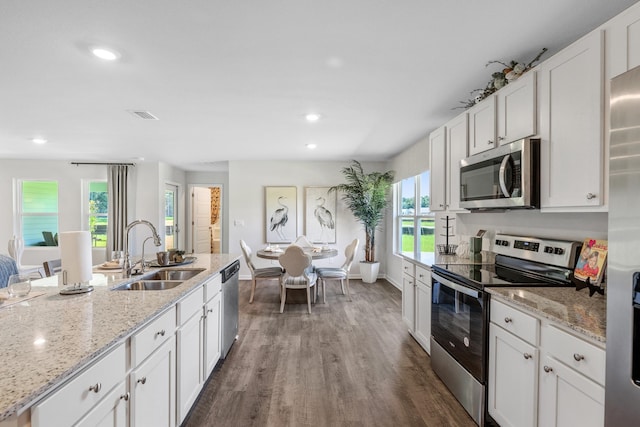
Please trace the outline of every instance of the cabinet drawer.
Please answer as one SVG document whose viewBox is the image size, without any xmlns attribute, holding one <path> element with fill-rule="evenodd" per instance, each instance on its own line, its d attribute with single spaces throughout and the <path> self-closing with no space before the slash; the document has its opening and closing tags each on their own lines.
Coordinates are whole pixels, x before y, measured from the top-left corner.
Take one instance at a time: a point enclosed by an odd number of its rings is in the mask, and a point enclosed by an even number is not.
<svg viewBox="0 0 640 427">
<path fill-rule="evenodd" d="M 176 306 L 172 307 L 155 319 L 131 338 L 131 364 L 134 368 L 139 364 L 164 342 L 174 334 L 176 326 Z"/>
<path fill-rule="evenodd" d="M 431 273 L 429 269 L 423 267 L 417 266 L 415 268 L 415 272 L 417 281 L 421 282 L 426 285 L 430 287 L 431 287 Z"/>
<path fill-rule="evenodd" d="M 182 299 L 177 304 L 177 322 L 178 326 L 182 325 L 194 315 L 194 314 L 201 313 L 204 300 L 204 287 L 200 285 L 197 289 Z"/>
<path fill-rule="evenodd" d="M 97 404 L 120 382 L 126 377 L 126 357 L 124 344 L 120 344 L 117 348 L 94 363 L 88 368 L 40 403 L 34 406 L 31 411 L 32 421 L 32 426 L 68 426 L 72 425 Z"/>
<path fill-rule="evenodd" d="M 491 300 L 491 313 L 490 318 L 492 322 L 535 346 L 538 344 L 539 320 L 514 308 L 495 300 Z"/>
<path fill-rule="evenodd" d="M 412 263 L 408 261 L 403 259 L 402 261 L 402 265 L 403 273 L 407 274 L 412 277 L 415 277 L 415 265 Z"/>
<path fill-rule="evenodd" d="M 205 292 L 205 302 L 210 300 L 219 293 L 221 292 L 222 284 L 222 278 L 221 274 L 218 274 L 204 284 Z"/>
<path fill-rule="evenodd" d="M 544 350 L 558 360 L 578 371 L 589 378 L 604 386 L 605 374 L 605 350 L 552 326 L 547 328 L 543 329 L 542 338 L 542 343 Z"/>
</svg>

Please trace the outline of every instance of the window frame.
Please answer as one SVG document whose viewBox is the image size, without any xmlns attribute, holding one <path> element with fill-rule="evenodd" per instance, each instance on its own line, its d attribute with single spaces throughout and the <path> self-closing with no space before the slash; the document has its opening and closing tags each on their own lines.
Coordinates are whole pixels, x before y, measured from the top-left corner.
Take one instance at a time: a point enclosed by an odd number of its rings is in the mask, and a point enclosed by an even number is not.
<svg viewBox="0 0 640 427">
<path fill-rule="evenodd" d="M 421 230 L 420 224 L 422 220 L 429 219 L 435 221 L 435 212 L 431 211 L 429 205 L 426 213 L 422 213 L 421 205 L 422 187 L 426 185 L 429 190 L 429 185 L 430 175 L 424 183 L 421 176 L 431 171 L 427 170 L 419 174 L 404 179 L 394 184 L 395 202 L 396 207 L 394 224 L 395 232 L 394 253 L 404 257 L 416 260 L 420 260 L 422 256 L 421 247 L 421 234 L 416 234 L 416 230 Z M 414 205 L 413 214 L 407 214 L 402 212 L 402 182 L 413 178 L 414 186 Z M 412 253 L 404 252 L 402 247 L 403 231 L 403 221 L 412 220 L 414 233 L 413 236 L 413 249 Z M 424 254 L 435 252 L 435 240 L 434 242 L 433 252 L 424 252 Z M 427 191 L 425 195 L 429 196 L 430 201 L 430 191 Z"/>
<path fill-rule="evenodd" d="M 108 196 L 108 180 L 104 179 L 82 179 L 81 204 L 81 213 L 82 217 L 81 230 L 88 231 L 91 233 L 92 241 L 92 248 L 106 248 L 106 236 L 105 238 L 104 245 L 97 246 L 98 238 L 94 236 L 90 220 L 92 216 L 99 217 L 107 219 L 107 226 L 108 224 L 108 197 L 107 198 L 107 213 L 101 214 L 92 214 L 90 204 L 91 184 L 96 183 L 102 183 L 107 184 L 106 192 Z"/>
<path fill-rule="evenodd" d="M 55 230 L 51 230 L 54 234 L 58 234 L 60 223 L 60 206 L 59 202 L 60 198 L 60 184 L 58 180 L 45 178 L 30 179 L 26 178 L 17 178 L 13 181 L 15 186 L 14 225 L 15 235 L 19 236 L 24 241 L 25 248 L 52 247 L 39 244 L 28 243 L 29 239 L 25 239 L 25 234 L 24 217 L 36 217 L 55 216 L 56 220 L 56 225 Z M 56 184 L 56 212 L 31 212 L 27 213 L 23 211 L 24 193 L 24 183 L 30 183 L 33 182 L 50 182 Z"/>
</svg>

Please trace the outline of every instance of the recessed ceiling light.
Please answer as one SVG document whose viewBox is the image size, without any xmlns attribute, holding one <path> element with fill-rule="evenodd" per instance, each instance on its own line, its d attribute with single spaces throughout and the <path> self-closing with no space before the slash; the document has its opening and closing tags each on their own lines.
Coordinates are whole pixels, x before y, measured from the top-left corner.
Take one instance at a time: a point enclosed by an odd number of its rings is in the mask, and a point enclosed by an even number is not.
<svg viewBox="0 0 640 427">
<path fill-rule="evenodd" d="M 120 55 L 116 52 L 110 49 L 109 49 L 102 47 L 92 47 L 91 49 L 91 53 L 95 56 L 101 59 L 109 61 L 113 61 L 119 58 Z"/>
<path fill-rule="evenodd" d="M 309 122 L 317 122 L 322 117 L 320 114 L 314 113 L 310 113 L 305 115 L 305 119 Z"/>
<path fill-rule="evenodd" d="M 316 149 L 317 145 L 313 143 L 308 143 L 310 144 L 306 144 L 306 147 L 310 150 Z"/>
<path fill-rule="evenodd" d="M 33 143 L 40 144 L 44 144 L 48 141 L 46 139 L 42 138 L 33 138 L 32 141 Z"/>
</svg>

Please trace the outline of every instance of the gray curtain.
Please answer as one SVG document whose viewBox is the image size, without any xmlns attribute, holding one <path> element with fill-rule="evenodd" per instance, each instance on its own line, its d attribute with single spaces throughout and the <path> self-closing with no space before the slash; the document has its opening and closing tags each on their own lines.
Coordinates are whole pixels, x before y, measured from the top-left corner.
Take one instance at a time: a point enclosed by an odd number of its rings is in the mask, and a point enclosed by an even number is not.
<svg viewBox="0 0 640 427">
<path fill-rule="evenodd" d="M 125 236 L 124 235 L 127 222 L 127 201 L 128 165 L 108 165 L 108 219 L 107 242 L 106 248 L 107 252 L 107 259 L 110 259 L 111 252 L 115 250 L 125 250 L 124 245 Z"/>
</svg>

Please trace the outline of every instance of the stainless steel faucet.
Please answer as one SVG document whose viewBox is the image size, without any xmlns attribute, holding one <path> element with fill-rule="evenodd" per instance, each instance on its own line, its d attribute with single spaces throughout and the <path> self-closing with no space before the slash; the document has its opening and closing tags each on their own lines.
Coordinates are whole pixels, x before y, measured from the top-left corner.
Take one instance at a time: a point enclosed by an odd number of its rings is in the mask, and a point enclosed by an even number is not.
<svg viewBox="0 0 640 427">
<path fill-rule="evenodd" d="M 153 224 L 146 220 L 135 220 L 127 225 L 125 230 L 124 239 L 124 248 L 125 252 L 123 266 L 123 272 L 126 278 L 131 277 L 131 272 L 132 268 L 129 249 L 129 234 L 131 229 L 140 224 L 145 224 L 151 229 L 155 246 L 161 246 L 161 240 Z M 143 269 L 144 271 L 144 258 L 142 260 Z M 142 252 L 144 253 L 144 241 L 143 246 Z"/>
</svg>

